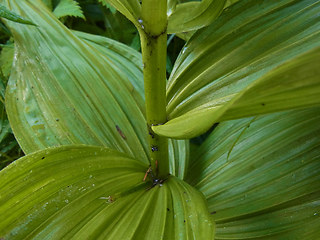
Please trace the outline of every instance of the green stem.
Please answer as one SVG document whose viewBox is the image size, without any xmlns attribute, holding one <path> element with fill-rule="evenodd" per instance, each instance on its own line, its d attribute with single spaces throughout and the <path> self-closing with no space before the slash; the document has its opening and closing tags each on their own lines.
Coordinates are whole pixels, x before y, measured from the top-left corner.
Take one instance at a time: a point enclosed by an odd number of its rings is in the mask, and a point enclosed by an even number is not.
<svg viewBox="0 0 320 240">
<path fill-rule="evenodd" d="M 144 68 L 143 72 L 144 76 L 144 81 L 146 104 L 146 114 L 149 133 L 149 139 L 151 163 L 151 167 L 157 178 L 166 178 L 169 173 L 168 146 L 168 140 L 164 137 L 158 136 L 151 130 L 151 126 L 155 125 L 164 124 L 166 120 L 166 54 L 167 48 L 166 44 L 167 38 L 167 17 L 166 12 L 167 4 L 167 0 L 142 0 L 142 15 L 139 21 L 140 24 L 139 29 L 141 41 L 141 45 Z"/>
</svg>

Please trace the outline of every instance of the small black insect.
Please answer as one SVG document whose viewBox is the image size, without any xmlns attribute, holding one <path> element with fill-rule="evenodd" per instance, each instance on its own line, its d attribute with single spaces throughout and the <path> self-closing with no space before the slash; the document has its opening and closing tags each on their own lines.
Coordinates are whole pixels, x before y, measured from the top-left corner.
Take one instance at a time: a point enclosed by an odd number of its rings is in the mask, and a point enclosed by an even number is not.
<svg viewBox="0 0 320 240">
<path fill-rule="evenodd" d="M 158 147 L 156 146 L 151 146 L 152 153 L 153 152 L 158 151 Z"/>
<path fill-rule="evenodd" d="M 153 178 L 152 186 L 149 188 L 152 188 L 159 184 L 159 186 L 163 186 L 161 185 L 168 179 L 159 179 L 155 178 L 154 180 Z"/>
<path fill-rule="evenodd" d="M 149 130 L 149 136 L 150 134 L 151 138 L 154 138 L 154 136 Z"/>
</svg>

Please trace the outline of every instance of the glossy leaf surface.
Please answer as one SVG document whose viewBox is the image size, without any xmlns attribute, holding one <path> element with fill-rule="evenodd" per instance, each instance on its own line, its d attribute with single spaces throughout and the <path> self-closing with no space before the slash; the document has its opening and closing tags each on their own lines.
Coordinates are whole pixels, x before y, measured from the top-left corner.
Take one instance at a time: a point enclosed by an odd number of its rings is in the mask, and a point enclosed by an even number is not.
<svg viewBox="0 0 320 240">
<path fill-rule="evenodd" d="M 65 146 L 45 150 L 34 153 L 15 162 L 0 173 L 0 236 L 6 239 L 59 239 L 63 238 L 70 239 L 213 239 L 214 226 L 203 195 L 189 185 L 174 177 L 170 177 L 161 185 L 157 185 L 150 189 L 151 182 L 142 182 L 143 177 L 148 166 L 121 153 L 101 147 L 79 146 Z"/>
<path fill-rule="evenodd" d="M 7 19 L 14 22 L 25 24 L 34 25 L 34 23 L 28 19 L 24 18 L 12 11 L 11 11 L 5 7 L 5 6 L 0 3 L 0 17 Z"/>
<path fill-rule="evenodd" d="M 221 13 L 226 2 L 225 0 L 204 0 L 200 1 L 192 1 L 190 2 L 177 4 L 177 1 L 168 1 L 168 33 L 178 33 L 191 31 L 199 29 L 208 25 L 214 21 Z"/>
<path fill-rule="evenodd" d="M 104 40 L 104 44 L 108 42 L 109 49 L 101 53 L 102 43 L 93 43 L 90 36 L 86 35 L 89 40 L 85 41 L 81 39 L 67 29 L 38 1 L 20 2 L 11 1 L 11 6 L 38 23 L 38 27 L 31 27 L 23 25 L 9 25 L 15 37 L 15 58 L 13 71 L 10 77 L 6 99 L 8 114 L 15 134 L 23 150 L 27 153 L 47 147 L 77 143 L 93 145 L 102 145 L 125 152 L 144 162 L 148 162 L 147 155 L 147 144 L 145 140 L 147 133 L 144 116 L 143 101 L 140 93 L 134 88 L 132 79 L 141 76 L 136 81 L 142 80 L 142 69 L 137 67 L 138 61 L 130 64 L 130 59 L 141 57 L 131 49 L 113 41 Z"/>
<path fill-rule="evenodd" d="M 311 108 L 303 110 L 295 110 L 262 116 L 224 122 L 219 125 L 193 156 L 193 160 L 190 165 L 187 181 L 204 193 L 208 201 L 209 208 L 215 217 L 217 225 L 217 239 L 317 239 L 319 235 L 320 219 L 320 174 L 320 108 Z"/>
<path fill-rule="evenodd" d="M 320 85 L 319 70 L 320 5 L 319 1 L 295 1 L 291 0 L 279 1 L 262 1 L 245 0 L 233 5 L 211 25 L 206 29 L 198 31 L 185 46 L 176 62 L 168 83 L 167 110 L 169 120 L 167 124 L 153 128 L 157 134 L 179 138 L 193 137 L 206 131 L 216 122 L 282 110 L 319 104 Z"/>
</svg>

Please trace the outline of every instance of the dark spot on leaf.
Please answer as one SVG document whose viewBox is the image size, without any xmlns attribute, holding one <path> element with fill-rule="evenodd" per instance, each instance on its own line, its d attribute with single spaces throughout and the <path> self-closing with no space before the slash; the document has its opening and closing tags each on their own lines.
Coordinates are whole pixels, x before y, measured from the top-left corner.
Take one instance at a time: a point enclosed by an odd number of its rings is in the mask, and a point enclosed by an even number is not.
<svg viewBox="0 0 320 240">
<path fill-rule="evenodd" d="M 56 120 L 57 121 L 59 121 L 58 117 Z"/>
<path fill-rule="evenodd" d="M 41 159 L 45 159 L 44 155 Z"/>
<path fill-rule="evenodd" d="M 262 106 L 265 106 L 265 103 L 261 103 Z"/>
<path fill-rule="evenodd" d="M 167 211 L 170 211 L 169 207 L 168 209 L 167 207 Z"/>
<path fill-rule="evenodd" d="M 187 220 L 184 220 L 184 224 L 186 221 Z"/>
<path fill-rule="evenodd" d="M 212 211 L 214 212 L 211 212 L 211 214 L 216 214 L 216 211 Z"/>
<path fill-rule="evenodd" d="M 123 132 L 121 130 L 119 126 L 117 125 L 116 124 L 116 128 L 121 137 L 125 140 L 127 139 Z"/>
</svg>

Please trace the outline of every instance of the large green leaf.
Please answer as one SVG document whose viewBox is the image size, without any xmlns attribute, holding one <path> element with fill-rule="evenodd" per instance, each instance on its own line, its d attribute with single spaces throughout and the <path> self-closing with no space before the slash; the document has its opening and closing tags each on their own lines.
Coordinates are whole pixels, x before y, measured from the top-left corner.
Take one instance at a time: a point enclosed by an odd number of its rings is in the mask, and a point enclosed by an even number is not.
<svg viewBox="0 0 320 240">
<path fill-rule="evenodd" d="M 0 237 L 7 239 L 147 239 L 213 239 L 214 226 L 203 195 L 186 183 L 174 177 L 170 177 L 166 181 L 151 188 L 152 183 L 142 181 L 148 166 L 121 153 L 101 147 L 79 146 L 66 146 L 40 151 L 18 160 L 0 172 Z"/>
<path fill-rule="evenodd" d="M 192 1 L 190 2 L 177 4 L 177 1 L 168 1 L 168 33 L 178 33 L 196 30 L 206 26 L 213 22 L 221 13 L 226 2 L 226 0 L 204 0 L 200 1 Z"/>
<path fill-rule="evenodd" d="M 185 46 L 176 62 L 168 83 L 167 106 L 169 121 L 166 125 L 154 127 L 154 131 L 159 134 L 178 138 L 193 137 L 202 133 L 209 129 L 215 122 L 298 107 L 311 106 L 319 103 L 320 85 L 319 71 L 320 21 L 320 2 L 316 0 L 308 0 L 298 1 L 292 0 L 276 1 L 244 0 L 232 6 L 218 19 L 206 29 L 198 31 Z"/>
<path fill-rule="evenodd" d="M 214 214 L 217 225 L 217 239 L 318 239 L 320 232 L 320 174 L 320 108 L 315 108 L 301 110 L 295 110 L 279 113 L 275 113 L 264 116 L 229 121 L 221 123 L 218 126 L 193 156 L 193 160 L 190 164 L 187 181 L 204 193 L 208 201 L 210 211 Z"/>
<path fill-rule="evenodd" d="M 137 63 L 131 63 L 127 60 L 138 54 L 131 49 L 123 47 L 120 43 L 109 41 L 110 49 L 100 53 L 101 46 L 90 41 L 84 41 L 68 30 L 38 1 L 18 1 L 9 1 L 12 7 L 38 24 L 38 27 L 33 27 L 11 23 L 10 27 L 15 39 L 15 58 L 13 70 L 9 82 L 6 99 L 8 116 L 15 134 L 23 150 L 27 153 L 47 147 L 64 144 L 80 143 L 94 145 L 104 145 L 125 152 L 144 162 L 148 162 L 147 153 L 148 147 L 146 141 L 147 132 L 144 115 L 143 100 L 131 82 L 133 77 L 142 76 L 141 69 L 137 67 Z M 116 50 L 119 45 L 119 51 L 112 51 L 112 47 Z M 113 53 L 108 55 L 108 51 Z M 122 54 L 127 51 L 127 55 Z"/>
<path fill-rule="evenodd" d="M 109 3 L 125 16 L 133 23 L 137 26 L 141 26 L 140 25 L 139 19 L 141 18 L 141 5 L 139 0 L 100 0 L 98 1 L 104 4 Z"/>
<path fill-rule="evenodd" d="M 77 32 L 71 32 L 64 27 L 49 13 L 44 9 L 31 3 L 23 3 L 29 6 L 23 9 L 40 23 L 38 28 L 19 28 L 13 25 L 12 27 L 16 37 L 15 41 L 16 49 L 14 72 L 12 73 L 6 98 L 11 125 L 22 148 L 27 153 L 48 147 L 60 145 L 76 144 L 102 145 L 125 152 L 144 162 L 148 162 L 148 146 L 146 141 L 148 133 L 144 118 L 145 106 L 141 54 L 118 42 L 103 37 Z M 169 140 L 172 152 L 170 158 L 172 174 L 182 179 L 185 174 L 186 166 L 188 162 L 188 141 Z"/>
</svg>

